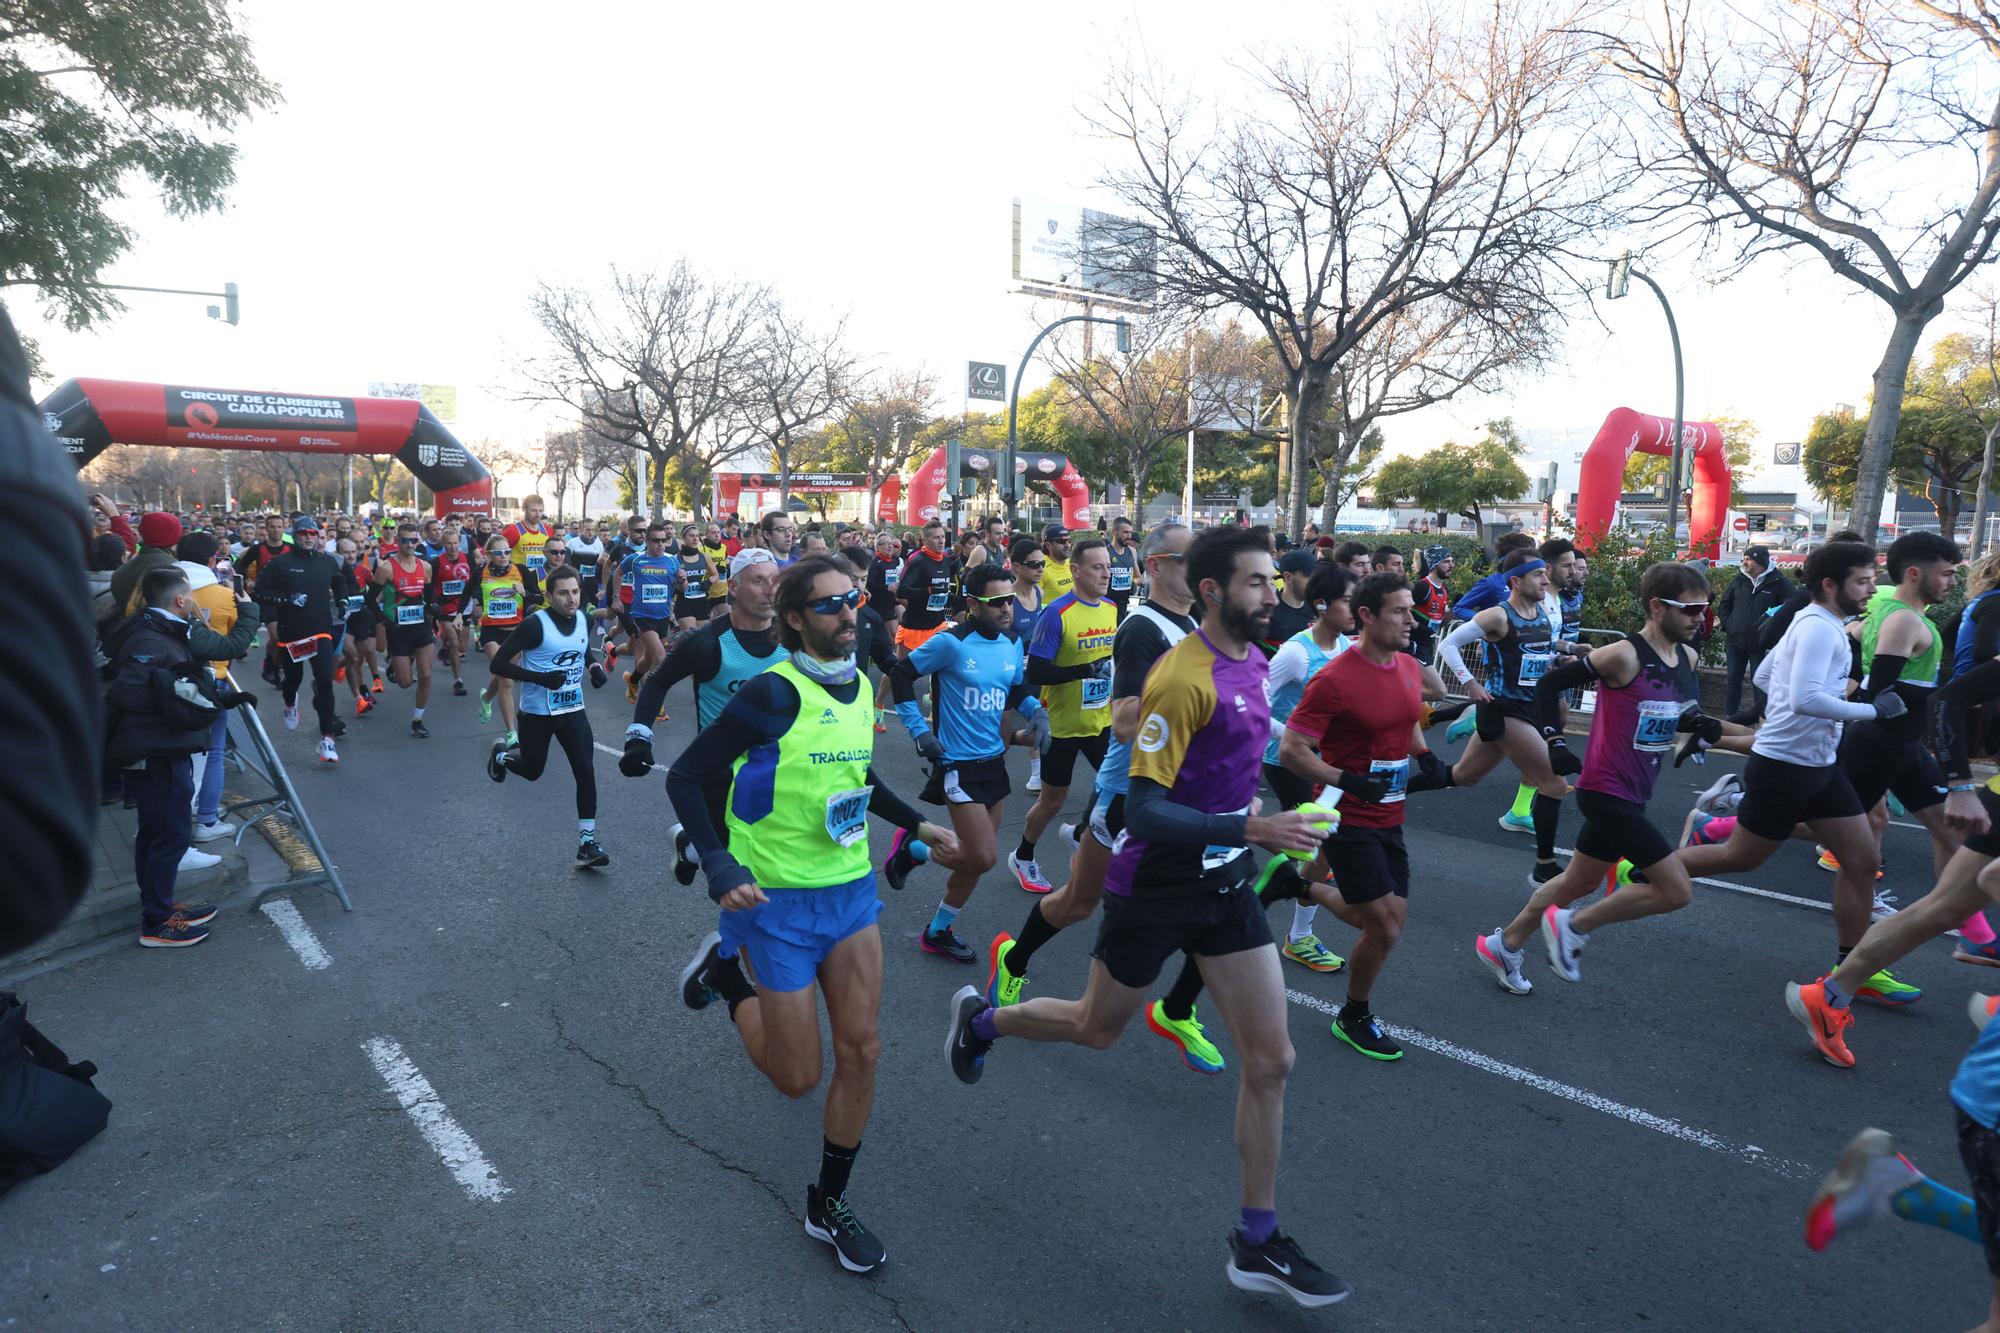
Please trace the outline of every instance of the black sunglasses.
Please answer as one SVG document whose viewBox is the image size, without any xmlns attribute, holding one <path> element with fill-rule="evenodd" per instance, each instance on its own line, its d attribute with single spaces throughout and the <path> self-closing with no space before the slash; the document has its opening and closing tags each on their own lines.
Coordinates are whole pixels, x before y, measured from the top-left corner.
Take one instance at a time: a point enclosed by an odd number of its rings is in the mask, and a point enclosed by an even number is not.
<svg viewBox="0 0 2000 1333">
<path fill-rule="evenodd" d="M 819 598 L 806 603 L 806 609 L 819 615 L 835 615 L 844 607 L 850 609 L 858 608 L 862 601 L 862 593 L 851 590 L 844 594 L 837 594 Z"/>
</svg>

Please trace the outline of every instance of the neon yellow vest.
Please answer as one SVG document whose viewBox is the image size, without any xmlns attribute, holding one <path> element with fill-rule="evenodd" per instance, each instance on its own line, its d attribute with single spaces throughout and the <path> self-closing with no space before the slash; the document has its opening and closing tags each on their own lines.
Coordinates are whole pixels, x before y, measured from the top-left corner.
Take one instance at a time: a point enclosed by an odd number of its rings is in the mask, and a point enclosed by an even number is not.
<svg viewBox="0 0 2000 1333">
<path fill-rule="evenodd" d="M 859 688 L 852 703 L 843 703 L 786 660 L 769 669 L 795 686 L 801 700 L 796 722 L 778 741 L 758 746 L 736 761 L 726 817 L 731 852 L 761 888 L 814 889 L 860 880 L 871 869 L 867 832 L 868 787 L 866 775 L 872 756 L 874 710 L 871 693 Z"/>
</svg>

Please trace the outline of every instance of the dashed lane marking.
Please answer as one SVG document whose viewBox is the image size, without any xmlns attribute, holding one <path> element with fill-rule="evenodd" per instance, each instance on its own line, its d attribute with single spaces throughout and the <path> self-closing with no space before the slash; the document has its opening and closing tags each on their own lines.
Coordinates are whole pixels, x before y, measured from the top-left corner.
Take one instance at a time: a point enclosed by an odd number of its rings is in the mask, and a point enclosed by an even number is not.
<svg viewBox="0 0 2000 1333">
<path fill-rule="evenodd" d="M 310 970 L 320 970 L 330 967 L 332 959 L 302 917 L 295 905 L 288 899 L 273 899 L 262 904 L 260 909 L 273 923 L 306 968 Z"/>
<path fill-rule="evenodd" d="M 433 1149 L 472 1200 L 496 1201 L 511 1192 L 472 1138 L 457 1124 L 431 1085 L 394 1040 L 376 1036 L 361 1043 L 362 1048 L 427 1144 Z"/>
</svg>

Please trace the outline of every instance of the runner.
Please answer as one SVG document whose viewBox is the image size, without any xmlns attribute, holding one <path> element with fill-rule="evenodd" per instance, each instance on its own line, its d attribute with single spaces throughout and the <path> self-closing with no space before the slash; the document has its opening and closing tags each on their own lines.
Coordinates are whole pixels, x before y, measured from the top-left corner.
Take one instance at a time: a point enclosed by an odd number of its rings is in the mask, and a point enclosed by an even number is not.
<svg viewBox="0 0 2000 1333">
<path fill-rule="evenodd" d="M 244 580 L 245 595 L 255 599 L 258 579 L 263 567 L 289 549 L 286 522 L 282 514 L 266 514 L 262 521 L 262 538 L 250 544 L 235 562 L 236 573 Z M 266 646 L 261 675 L 266 682 L 275 686 L 280 684 L 279 647 L 276 630 L 270 618 L 270 608 L 265 606 Z"/>
<path fill-rule="evenodd" d="M 344 679 L 351 692 L 356 717 L 365 716 L 375 706 L 369 680 L 382 678 L 374 641 L 376 612 L 360 589 L 370 586 L 373 580 L 373 566 L 360 556 L 357 542 L 352 537 L 339 540 L 337 555 L 355 590 L 344 598 L 344 605 L 336 611 L 344 627 L 341 649 L 341 667 L 336 670 L 336 681 Z"/>
<path fill-rule="evenodd" d="M 893 588 L 904 609 L 895 640 L 899 656 L 906 656 L 949 623 L 960 605 L 959 588 L 962 570 L 956 559 L 947 552 L 945 527 L 934 519 L 923 526 L 923 546 L 907 559 Z"/>
<path fill-rule="evenodd" d="M 865 1273 L 880 1268 L 888 1253 L 856 1216 L 846 1190 L 874 1096 L 883 947 L 875 920 L 881 909 L 869 854 L 867 819 L 870 812 L 950 856 L 957 852 L 952 832 L 921 820 L 872 770 L 872 714 L 851 657 L 858 595 L 845 568 L 828 559 L 805 558 L 788 570 L 779 583 L 775 610 L 787 658 L 744 684 L 712 725 L 704 727 L 668 772 L 668 793 L 701 858 L 711 897 L 721 906 L 720 930 L 705 936 L 681 980 L 684 1003 L 697 1010 L 723 998 L 752 1063 L 787 1097 L 803 1097 L 819 1084 L 822 1062 L 816 985 L 825 992 L 835 1064 L 824 1109 L 824 1138 L 819 1180 L 806 1188 L 805 1231 L 834 1248 L 844 1269 Z M 729 787 L 726 846 L 710 815 L 709 788 Z M 755 970 L 756 987 L 746 978 L 739 956 Z"/>
<path fill-rule="evenodd" d="M 1329 1305 L 1351 1293 L 1348 1284 L 1314 1264 L 1277 1226 L 1275 1195 L 1286 1079 L 1293 1060 L 1283 979 L 1261 907 L 1251 887 L 1250 842 L 1278 851 L 1310 851 L 1319 841 L 1308 814 L 1253 815 L 1260 749 L 1268 734 L 1264 656 L 1254 649 L 1275 599 L 1275 570 L 1259 539 L 1239 528 L 1219 528 L 1203 533 L 1186 552 L 1187 577 L 1206 605 L 1201 628 L 1172 647 L 1148 676 L 1139 709 L 1143 719 L 1132 759 L 1126 823 L 1105 884 L 1108 896 L 1084 997 L 1075 1001 L 1043 997 L 994 1008 L 970 985 L 952 996 L 946 1055 L 953 1074 L 966 1084 L 979 1081 L 992 1044 L 1001 1036 L 1108 1048 L 1143 1007 L 1164 961 L 1185 949 L 1197 955 L 1211 991 L 1241 1049 L 1237 1121 L 1242 1187 L 1240 1224 L 1231 1235 L 1228 1280 L 1239 1288 L 1285 1295 L 1307 1308 Z"/>
<path fill-rule="evenodd" d="M 412 714 L 411 735 L 421 740 L 430 737 L 423 718 L 431 687 L 432 664 L 437 642 L 434 630 L 437 609 L 429 599 L 432 588 L 431 565 L 416 554 L 422 538 L 414 524 L 401 524 L 396 532 L 399 551 L 378 565 L 372 587 L 388 630 L 391 676 L 400 689 L 411 687 L 413 666 L 417 692 Z"/>
<path fill-rule="evenodd" d="M 1109 583 L 1109 555 L 1104 541 L 1093 539 L 1078 543 L 1065 577 L 1073 579 L 1073 589 L 1056 597 L 1036 620 L 1035 638 L 1026 645 L 1028 682 L 1041 690 L 1041 701 L 1047 710 L 1054 739 L 1042 762 L 1042 788 L 1026 817 L 1019 845 L 1007 863 L 1025 892 L 1044 894 L 1052 887 L 1036 861 L 1035 843 L 1063 809 L 1078 757 L 1088 759 L 1094 771 L 1102 767 L 1109 733 L 1113 667 L 1111 656 L 1118 620 L 1115 606 L 1104 599 Z M 1045 595 L 1051 583 L 1045 568 L 1041 585 Z"/>
<path fill-rule="evenodd" d="M 1419 661 L 1431 665 L 1435 659 L 1436 643 L 1452 613 L 1448 581 L 1454 566 L 1454 559 L 1447 546 L 1435 545 L 1425 549 L 1415 596 L 1418 617 L 1414 644 Z"/>
<path fill-rule="evenodd" d="M 435 584 L 429 598 L 438 608 L 437 616 L 439 635 L 453 679 L 452 695 L 463 698 L 467 692 L 462 676 L 462 662 L 467 650 L 466 609 L 470 599 L 467 590 L 471 580 L 471 563 L 448 530 L 433 569 Z"/>
<path fill-rule="evenodd" d="M 1335 883 L 1316 886 L 1312 900 L 1361 933 L 1346 962 L 1347 999 L 1330 1026 L 1333 1037 L 1378 1062 L 1401 1059 L 1402 1050 L 1372 1013 L 1373 989 L 1405 928 L 1410 886 L 1408 858 L 1402 835 L 1406 793 L 1449 786 L 1449 774 L 1429 750 L 1419 725 L 1423 710 L 1421 669 L 1406 652 L 1415 618 L 1411 588 L 1402 577 L 1384 572 L 1362 578 L 1348 596 L 1357 630 L 1352 645 L 1312 675 L 1292 711 L 1279 744 L 1280 764 L 1296 777 L 1342 793 L 1339 825 L 1323 839 L 1319 854 Z"/>
<path fill-rule="evenodd" d="M 1010 633 L 1015 587 L 1013 575 L 990 561 L 974 568 L 965 575 L 966 621 L 935 635 L 892 666 L 890 680 L 897 711 L 931 773 L 921 800 L 947 807 L 960 851 L 954 859 L 940 861 L 949 872 L 944 896 L 918 940 L 920 949 L 967 965 L 976 962 L 976 951 L 957 936 L 953 927 L 983 874 L 997 862 L 997 831 L 1010 786 L 1004 755 L 1009 743 L 1045 747 L 1051 737 L 1046 714 L 1027 687 L 1021 646 Z M 892 889 L 901 889 L 916 864 L 900 831 L 893 841 L 883 872 Z M 936 681 L 937 729 L 934 733 L 917 704 L 917 681 L 928 674 Z M 1007 728 L 1003 715 L 1011 709 L 1025 725 Z"/>
<path fill-rule="evenodd" d="M 1372 554 L 1371 565 L 1373 572 L 1389 572 L 1403 578 L 1406 574 L 1405 558 L 1401 550 L 1394 546 L 1385 544 L 1376 548 Z"/>
<path fill-rule="evenodd" d="M 831 557 L 854 574 L 856 590 L 862 594 L 862 601 L 857 610 L 856 660 L 859 671 L 866 677 L 872 664 L 878 678 L 871 690 L 871 696 L 879 697 L 879 688 L 898 661 L 891 632 L 880 614 L 871 606 L 867 588 L 867 580 L 872 558 L 863 546 L 842 547 Z M 879 714 L 874 724 L 877 735 L 886 732 Z"/>
<path fill-rule="evenodd" d="M 596 618 L 610 622 L 605 627 L 605 661 L 608 670 L 614 668 L 620 649 L 613 636 L 620 633 L 625 635 L 627 652 L 636 652 L 637 630 L 631 619 L 632 577 L 622 569 L 626 559 L 645 550 L 646 519 L 636 515 L 629 517 L 616 540 L 607 539 L 605 546 L 605 564 L 601 572 L 607 577 L 615 571 L 616 601 L 609 585 L 601 589 L 600 597 L 603 607 Z M 628 685 L 628 698 L 633 697 Z"/>
<path fill-rule="evenodd" d="M 662 522 L 654 522 L 647 527 L 645 550 L 625 557 L 620 566 L 620 586 L 632 589 L 630 620 L 634 628 L 634 662 L 625 675 L 628 700 L 635 701 L 644 676 L 665 659 L 667 642 L 672 638 L 674 627 L 674 599 L 681 582 L 681 564 L 678 556 L 668 553 L 669 528 Z"/>
<path fill-rule="evenodd" d="M 1576 803 L 1584 819 L 1575 851 L 1563 873 L 1539 886 L 1508 925 L 1474 941 L 1475 955 L 1507 992 L 1525 995 L 1533 990 L 1520 968 L 1527 939 L 1540 927 L 1550 942 L 1552 964 L 1567 981 L 1579 979 L 1560 952 L 1561 931 L 1584 937 L 1609 924 L 1677 910 L 1691 902 L 1692 886 L 1668 839 L 1647 820 L 1644 809 L 1656 785 L 1661 763 L 1683 733 L 1701 732 L 1712 739 L 1749 732 L 1700 715 L 1696 656 L 1689 646 L 1708 606 L 1709 586 L 1700 571 L 1674 561 L 1651 564 L 1642 576 L 1638 597 L 1648 613 L 1645 629 L 1550 670 L 1536 686 L 1536 713 L 1552 770 L 1561 776 L 1579 772 Z M 1598 700 L 1585 757 L 1579 762 L 1562 736 L 1560 699 L 1565 690 L 1596 684 Z M 1639 872 L 1599 901 L 1572 913 L 1569 906 L 1598 887 L 1622 860 L 1629 860 Z"/>
<path fill-rule="evenodd" d="M 581 580 L 574 566 L 561 565 L 551 568 L 544 589 L 548 605 L 521 621 L 490 660 L 494 675 L 522 683 L 518 745 L 497 739 L 488 756 L 487 773 L 497 784 L 512 774 L 533 783 L 545 769 L 552 740 L 561 746 L 574 779 L 579 832 L 575 860 L 580 868 L 608 866 L 610 857 L 596 839 L 596 783 L 594 773 L 594 741 L 581 685 L 587 673 L 593 688 L 601 688 L 608 676 L 589 644 L 589 620 L 581 612 Z"/>
<path fill-rule="evenodd" d="M 290 731 L 300 724 L 296 698 L 308 662 L 313 676 L 312 701 L 320 731 L 319 761 L 331 765 L 339 762 L 335 741 L 346 729 L 335 710 L 333 688 L 337 652 L 335 634 L 342 624 L 348 597 L 356 591 L 348 573 L 334 556 L 323 551 L 318 521 L 307 515 L 293 522 L 293 545 L 265 560 L 260 567 L 256 601 L 280 648 L 285 727 Z"/>
<path fill-rule="evenodd" d="M 1069 531 L 1058 524 L 1050 524 L 1043 530 L 1041 543 L 1046 562 L 1041 579 L 1041 592 L 1045 602 L 1052 603 L 1069 593 L 1073 586 L 1071 571 L 1072 550 Z"/>
<path fill-rule="evenodd" d="M 551 531 L 544 521 L 545 506 L 542 497 L 532 494 L 522 500 L 522 521 L 505 526 L 501 533 L 510 549 L 517 568 L 525 579 L 532 574 L 538 585 L 546 563 L 545 549 Z"/>
<path fill-rule="evenodd" d="M 1277 560 L 1282 584 L 1266 636 L 1259 644 L 1269 656 L 1274 656 L 1282 646 L 1310 627 L 1316 618 L 1310 607 L 1307 594 L 1308 582 L 1324 565 L 1311 550 L 1288 551 Z"/>
<path fill-rule="evenodd" d="M 678 626 L 684 632 L 691 631 L 711 618 L 711 585 L 715 578 L 717 569 L 699 543 L 694 524 L 686 524 L 680 530 L 680 544 L 678 552 L 682 580 L 675 606 Z"/>
<path fill-rule="evenodd" d="M 1110 569 L 1109 597 L 1116 607 L 1120 622 L 1126 617 L 1135 592 L 1139 569 L 1139 554 L 1134 542 L 1134 526 L 1129 518 L 1121 516 L 1113 520 L 1110 526 L 1111 544 L 1109 549 Z M 991 547 L 995 551 L 994 559 L 999 559 L 1004 547 Z"/>
<path fill-rule="evenodd" d="M 490 538 L 485 549 L 486 563 L 474 585 L 480 615 L 479 646 L 491 663 L 498 650 L 540 598 L 538 582 L 530 581 L 512 561 L 506 539 L 497 536 Z M 506 742 L 512 746 L 517 738 L 513 682 L 503 676 L 493 675 L 481 692 L 478 719 L 482 725 L 490 721 L 495 703 L 499 704 Z"/>
<path fill-rule="evenodd" d="M 1039 543 L 1029 537 L 1015 541 L 1009 553 L 1009 566 L 1016 574 L 1014 611 L 1011 634 L 1024 646 L 1033 640 L 1036 623 L 1046 603 L 1039 585 L 1046 561 Z M 1038 747 L 1030 752 L 1030 769 L 1024 787 L 1027 792 L 1038 793 L 1042 786 L 1042 754 Z"/>
<path fill-rule="evenodd" d="M 798 528 L 789 515 L 782 512 L 765 513 L 757 525 L 762 544 L 776 559 L 781 571 L 789 567 L 800 558 L 795 550 L 798 540 Z"/>
</svg>

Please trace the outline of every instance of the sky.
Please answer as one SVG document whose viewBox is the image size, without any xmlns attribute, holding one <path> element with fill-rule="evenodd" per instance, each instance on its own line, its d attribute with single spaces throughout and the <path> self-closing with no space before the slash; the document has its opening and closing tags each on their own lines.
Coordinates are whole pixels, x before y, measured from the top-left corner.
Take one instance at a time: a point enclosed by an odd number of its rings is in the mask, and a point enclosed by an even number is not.
<svg viewBox="0 0 2000 1333">
<path fill-rule="evenodd" d="M 1027 0 L 1006 7 L 887 3 L 858 6 L 455 5 L 360 0 L 337 9 L 258 0 L 241 6 L 261 67 L 286 100 L 240 129 L 239 181 L 223 214 L 174 221 L 137 195 L 126 212 L 142 238 L 108 280 L 174 287 L 241 286 L 243 323 L 233 328 L 205 318 L 203 299 L 132 295 L 126 315 L 74 335 L 25 305 L 15 315 L 40 340 L 52 380 L 84 375 L 307 393 L 362 394 L 372 379 L 457 385 L 460 437 L 528 443 L 549 423 L 519 402 L 513 366 L 539 346 L 527 303 L 537 283 L 595 282 L 610 266 L 667 268 L 680 255 L 707 271 L 768 282 L 800 310 L 846 321 L 853 347 L 879 366 L 929 365 L 956 396 L 966 359 L 1015 363 L 1050 306 L 1010 292 L 1010 205 L 1021 194 L 1107 203 L 1091 189 L 1114 145 L 1087 135 L 1082 117 L 1112 53 L 1136 48 L 1224 113 L 1247 51 L 1311 47 L 1336 36 L 1332 11 L 1264 0 L 1130 5 Z M 1723 284 L 1681 262 L 1650 269 L 1672 296 L 1687 357 L 1687 418 L 1720 411 L 1756 422 L 1766 463 L 1773 443 L 1801 438 L 1812 415 L 1839 402 L 1863 404 L 1887 328 L 1879 306 L 1820 268 L 1772 261 Z M 1559 364 L 1499 392 L 1387 423 L 1391 453 L 1477 437 L 1480 421 L 1505 414 L 1533 432 L 1590 432 L 1614 405 L 1672 415 L 1672 366 L 1662 312 L 1635 282 L 1632 295 L 1574 323 Z M 1765 467 L 1756 488 L 1790 489 L 1795 471 Z"/>
</svg>

